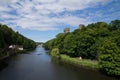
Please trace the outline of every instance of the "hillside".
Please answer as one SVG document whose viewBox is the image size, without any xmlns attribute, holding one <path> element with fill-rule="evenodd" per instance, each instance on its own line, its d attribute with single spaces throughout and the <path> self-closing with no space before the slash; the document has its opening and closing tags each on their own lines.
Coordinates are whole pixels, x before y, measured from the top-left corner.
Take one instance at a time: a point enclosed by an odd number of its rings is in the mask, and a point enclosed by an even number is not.
<svg viewBox="0 0 120 80">
<path fill-rule="evenodd" d="M 112 22 L 108 24 L 105 22 L 98 22 L 89 24 L 86 26 L 82 26 L 81 28 L 77 29 L 72 32 L 63 33 L 59 33 L 59 34 L 55 36 L 57 37 L 53 39 L 48 41 L 44 44 L 44 47 L 52 52 L 54 52 L 57 50 L 56 53 L 58 56 L 58 53 L 67 55 L 71 57 L 81 57 L 82 59 L 86 59 L 95 60 L 99 62 L 99 69 L 103 72 L 109 75 L 116 76 L 120 76 L 120 20 L 113 20 L 115 21 L 110 21 Z"/>
<path fill-rule="evenodd" d="M 10 48 L 9 50 L 10 46 L 13 47 L 11 46 L 19 47 L 19 46 L 23 48 L 25 50 L 30 50 L 35 49 L 36 45 L 36 44 L 33 40 L 29 39 L 26 37 L 22 35 L 18 32 L 16 32 L 10 28 L 6 25 L 0 24 L 0 57 L 3 57 L 9 54 L 6 53 L 9 53 Z"/>
</svg>

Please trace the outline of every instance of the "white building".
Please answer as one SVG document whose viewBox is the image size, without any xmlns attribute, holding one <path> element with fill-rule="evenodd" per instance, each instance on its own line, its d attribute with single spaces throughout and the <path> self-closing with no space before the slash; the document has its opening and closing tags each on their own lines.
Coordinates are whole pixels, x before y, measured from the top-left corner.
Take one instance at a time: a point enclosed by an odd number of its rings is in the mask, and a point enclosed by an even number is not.
<svg viewBox="0 0 120 80">
<path fill-rule="evenodd" d="M 23 49 L 23 47 L 17 49 L 20 50 L 22 51 Z"/>
<path fill-rule="evenodd" d="M 23 50 L 23 46 L 17 45 L 11 45 L 10 44 L 9 49 L 14 49 Z"/>
</svg>

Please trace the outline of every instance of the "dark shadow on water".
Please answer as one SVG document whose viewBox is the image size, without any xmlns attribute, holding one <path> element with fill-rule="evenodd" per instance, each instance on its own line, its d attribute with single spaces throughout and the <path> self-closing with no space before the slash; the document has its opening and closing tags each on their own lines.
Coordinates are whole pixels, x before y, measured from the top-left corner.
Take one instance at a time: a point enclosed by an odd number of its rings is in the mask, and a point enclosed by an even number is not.
<svg viewBox="0 0 120 80">
<path fill-rule="evenodd" d="M 98 71 L 94 70 L 91 70 L 83 67 L 79 67 L 79 68 L 75 66 L 73 66 L 70 64 L 65 63 L 61 62 L 55 58 L 52 58 L 52 62 L 57 65 L 64 67 L 69 70 L 73 70 L 74 71 L 78 74 L 80 79 L 83 80 L 120 80 L 120 77 L 109 76 L 100 72 L 98 69 Z M 93 76 L 94 76 L 94 77 L 93 78 Z"/>
<path fill-rule="evenodd" d="M 8 66 L 8 62 L 7 64 L 6 60 L 1 60 L 0 63 L 0 71 L 1 71 Z"/>
</svg>

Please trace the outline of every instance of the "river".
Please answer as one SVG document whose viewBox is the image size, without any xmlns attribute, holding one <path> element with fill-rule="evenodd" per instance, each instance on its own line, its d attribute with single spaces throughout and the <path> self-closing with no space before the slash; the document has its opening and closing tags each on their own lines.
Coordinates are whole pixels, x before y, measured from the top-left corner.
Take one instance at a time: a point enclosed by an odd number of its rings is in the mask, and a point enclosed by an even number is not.
<svg viewBox="0 0 120 80">
<path fill-rule="evenodd" d="M 37 49 L 31 52 L 28 52 L 28 54 L 19 54 L 15 56 L 14 56 L 8 60 L 8 66 L 2 70 L 0 72 L 0 80 L 113 80 L 112 78 L 105 76 L 97 72 L 94 72 L 82 69 L 78 71 L 75 69 L 69 68 L 67 65 L 67 67 L 63 65 L 57 64 L 56 64 L 51 60 L 51 56 L 49 56 L 43 47 L 39 46 L 36 48 Z"/>
</svg>

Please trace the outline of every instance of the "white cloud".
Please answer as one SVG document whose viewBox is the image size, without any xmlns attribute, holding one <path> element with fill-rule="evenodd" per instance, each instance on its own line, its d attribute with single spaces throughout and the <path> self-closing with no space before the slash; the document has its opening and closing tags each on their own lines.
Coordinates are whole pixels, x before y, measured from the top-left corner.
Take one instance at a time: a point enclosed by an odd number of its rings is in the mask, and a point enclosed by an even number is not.
<svg viewBox="0 0 120 80">
<path fill-rule="evenodd" d="M 51 3 L 56 2 L 56 0 L 35 0 L 41 3 Z"/>
<path fill-rule="evenodd" d="M 6 24 L 12 24 L 14 26 L 19 26 L 24 29 L 29 29 L 40 30 L 44 31 L 45 30 L 56 30 L 59 28 L 55 27 L 59 24 L 67 24 L 72 26 L 76 26 L 80 24 L 81 23 L 87 24 L 89 23 L 87 19 L 76 17 L 78 16 L 72 15 L 67 15 L 50 17 L 49 15 L 51 14 L 55 14 L 62 13 L 64 11 L 69 11 L 82 10 L 89 7 L 94 7 L 98 5 L 98 4 L 102 4 L 103 5 L 111 1 L 112 0 L 31 0 L 33 1 L 27 0 L 0 0 L 0 18 L 4 20 L 3 22 Z"/>
</svg>

